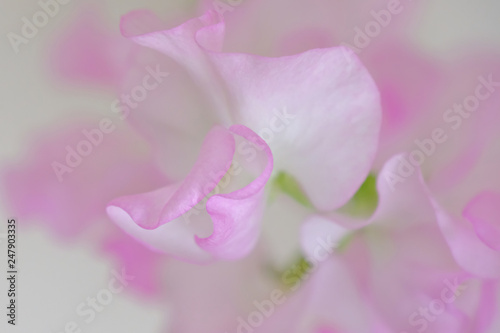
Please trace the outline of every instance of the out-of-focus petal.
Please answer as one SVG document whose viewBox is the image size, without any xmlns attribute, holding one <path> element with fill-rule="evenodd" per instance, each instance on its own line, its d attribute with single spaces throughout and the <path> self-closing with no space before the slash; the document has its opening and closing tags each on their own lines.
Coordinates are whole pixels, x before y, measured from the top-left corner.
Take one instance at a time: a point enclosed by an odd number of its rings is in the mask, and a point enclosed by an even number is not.
<svg viewBox="0 0 500 333">
<path fill-rule="evenodd" d="M 351 232 L 349 243 L 341 252 L 349 266 L 356 272 L 356 279 L 385 323 L 394 329 L 405 329 L 408 325 L 410 316 L 417 318 L 419 306 L 432 301 L 432 297 L 448 285 L 458 280 L 460 286 L 472 275 L 481 278 L 498 278 L 500 273 L 500 258 L 497 253 L 482 243 L 476 236 L 471 227 L 467 228 L 463 220 L 453 219 L 435 201 L 428 190 L 418 169 L 394 187 L 394 181 L 401 163 L 403 155 L 399 155 L 388 161 L 379 175 L 377 185 L 379 196 L 379 204 L 373 216 L 365 220 L 349 219 L 337 213 L 311 217 L 303 226 L 301 236 L 307 255 L 313 255 L 314 241 L 320 234 L 331 239 L 335 247 L 338 239 Z M 438 332 L 443 329 L 452 329 L 460 322 L 471 322 L 472 318 L 465 316 L 460 308 L 451 307 L 433 323 L 432 331 Z M 362 244 L 370 249 L 364 254 L 356 250 Z M 357 267 L 362 263 L 362 268 Z"/>
<path fill-rule="evenodd" d="M 325 239 L 329 242 L 324 244 L 330 246 L 332 251 L 339 246 L 342 239 L 349 234 L 350 230 L 336 223 L 332 223 L 332 221 L 322 216 L 315 215 L 310 217 L 304 221 L 301 230 L 300 239 L 301 237 L 301 245 L 304 252 L 307 256 L 314 257 L 318 254 L 314 252 L 321 250 L 318 247 L 318 240 Z"/>
<path fill-rule="evenodd" d="M 129 283 L 132 288 L 139 293 L 147 297 L 158 297 L 161 293 L 161 286 L 162 282 L 159 274 L 162 260 L 165 260 L 165 256 L 151 251 L 129 236 L 122 233 L 110 235 L 103 241 L 102 250 L 107 253 L 112 254 L 118 262 L 118 267 L 123 267 L 127 273 L 135 277 Z"/>
<path fill-rule="evenodd" d="M 301 287 L 293 294 L 287 294 L 286 304 L 280 305 L 276 312 L 260 327 L 255 331 L 259 333 L 284 332 L 300 332 L 315 333 L 321 329 L 327 329 L 333 332 L 384 332 L 376 330 L 381 324 L 374 316 L 369 303 L 364 301 L 364 296 L 356 285 L 352 275 L 343 261 L 336 257 L 332 257 L 320 263 L 305 277 Z M 294 275 L 289 272 L 284 275 L 287 279 Z"/>
<path fill-rule="evenodd" d="M 380 91 L 383 113 L 380 140 L 375 167 L 380 168 L 389 158 L 413 145 L 416 139 L 424 139 L 421 137 L 426 124 L 431 113 L 436 111 L 434 107 L 444 89 L 444 82 L 445 71 L 438 66 L 437 62 L 421 54 L 415 49 L 398 40 L 391 40 L 373 47 L 369 47 L 359 56 L 373 77 Z"/>
<path fill-rule="evenodd" d="M 372 224 L 396 228 L 403 228 L 424 222 L 429 224 L 434 218 L 434 211 L 431 205 L 428 193 L 423 185 L 422 177 L 418 169 L 414 169 L 408 177 L 402 177 L 399 172 L 402 167 L 402 162 L 405 155 L 396 155 L 387 161 L 378 175 L 377 180 L 378 205 L 372 216 L 366 219 L 355 218 L 336 212 L 321 215 L 327 219 L 335 222 L 342 227 L 349 230 L 356 230 Z M 409 214 L 413 211 L 418 212 L 418 214 Z"/>
<path fill-rule="evenodd" d="M 480 277 L 485 278 L 496 279 L 500 278 L 500 254 L 481 241 L 477 236 L 472 226 L 467 224 L 465 220 L 460 218 L 454 218 L 443 209 L 440 206 L 437 202 L 433 201 L 436 212 L 437 220 L 442 232 L 448 243 L 456 261 L 466 270 Z"/>
<path fill-rule="evenodd" d="M 491 248 L 497 251 L 500 251 L 500 194 L 496 192 L 492 192 L 486 191 L 475 197 L 466 207 L 463 214 L 473 225 L 476 233 L 483 242 Z"/>
<path fill-rule="evenodd" d="M 279 56 L 292 54 L 313 48 L 337 45 L 344 43 L 349 44 L 359 49 L 361 53 L 368 52 L 372 48 L 377 48 L 384 39 L 392 38 L 396 35 L 408 31 L 402 28 L 407 25 L 418 4 L 399 5 L 395 2 L 397 14 L 387 13 L 388 5 L 387 1 L 379 0 L 330 1 L 318 0 L 300 0 L 291 2 L 286 0 L 255 0 L 251 1 L 238 1 L 230 2 L 233 6 L 224 7 L 218 10 L 227 20 L 227 44 L 225 48 L 230 52 L 242 52 L 268 56 Z M 377 13 L 383 17 L 378 18 L 385 24 L 391 26 L 381 26 L 381 34 L 371 39 L 368 35 L 364 38 L 358 36 L 357 29 L 365 31 L 366 27 L 370 22 L 375 20 Z M 305 40 L 301 32 L 310 30 L 318 32 L 323 36 L 328 35 L 330 42 L 326 45 L 327 40 L 323 37 L 315 39 L 318 34 L 309 35 L 314 39 Z M 203 0 L 202 10 L 217 8 L 213 0 Z M 297 38 L 292 45 L 293 36 Z M 275 21 L 279 16 L 279 24 Z M 285 40 L 287 45 L 283 45 Z"/>
<path fill-rule="evenodd" d="M 130 52 L 135 45 L 117 35 L 113 35 L 111 29 L 107 29 L 104 24 L 100 19 L 98 10 L 91 8 L 82 13 L 76 20 L 64 33 L 59 39 L 51 50 L 50 59 L 50 64 L 53 71 L 64 79 L 68 79 L 76 83 L 88 83 L 99 84 L 113 88 L 118 85 L 127 69 L 127 65 L 130 65 L 128 57 Z"/>
<path fill-rule="evenodd" d="M 147 155 L 141 152 L 141 147 L 136 146 L 138 140 L 130 133 L 119 133 L 120 129 L 106 135 L 95 128 L 100 124 L 87 121 L 56 129 L 39 141 L 28 153 L 29 157 L 5 170 L 2 176 L 13 212 L 25 223 L 40 222 L 48 225 L 52 232 L 64 239 L 79 236 L 81 232 L 97 222 L 103 217 L 106 202 L 117 196 L 152 189 L 157 183 L 166 181 Z M 88 156 L 82 156 L 77 152 L 81 151 L 88 152 Z M 93 138 L 95 145 L 89 142 L 89 137 Z"/>
<path fill-rule="evenodd" d="M 440 101 L 426 119 L 427 127 L 426 133 L 422 133 L 419 139 L 430 138 L 433 129 L 442 128 L 445 133 L 445 140 L 439 143 L 428 153 L 422 168 L 432 192 L 441 199 L 453 191 L 453 204 L 445 205 L 448 210 L 465 206 L 473 196 L 486 188 L 498 189 L 497 179 L 492 179 L 490 171 L 481 170 L 489 166 L 498 167 L 499 163 L 494 144 L 498 141 L 498 130 L 496 126 L 500 120 L 500 114 L 498 110 L 500 103 L 500 95 L 495 87 L 496 82 L 500 76 L 500 63 L 497 56 L 475 54 L 466 58 L 453 61 L 447 70 L 446 89 L 441 94 Z M 454 210 L 454 215 L 462 212 Z M 413 149 L 422 149 L 414 145 Z"/>
<path fill-rule="evenodd" d="M 500 298 L 497 294 L 500 289 L 498 282 L 494 281 L 485 281 L 481 286 L 479 305 L 478 305 L 477 310 L 473 315 L 474 326 L 473 331 L 476 332 L 493 332 L 496 330 L 491 330 L 490 327 L 494 321 L 498 319 L 497 315 L 500 304 Z"/>
<path fill-rule="evenodd" d="M 268 291 L 275 283 L 266 271 L 262 269 L 262 261 L 265 257 L 265 252 L 255 251 L 250 256 L 238 261 L 222 261 L 214 262 L 209 265 L 193 265 L 185 262 L 173 260 L 166 265 L 163 274 L 165 291 L 168 296 L 168 301 L 172 306 L 172 320 L 168 331 L 188 333 L 211 332 L 238 332 L 239 317 L 246 319 L 248 313 L 255 310 L 255 303 L 270 296 Z M 196 320 L 193 320 L 193 314 L 196 314 Z"/>
</svg>

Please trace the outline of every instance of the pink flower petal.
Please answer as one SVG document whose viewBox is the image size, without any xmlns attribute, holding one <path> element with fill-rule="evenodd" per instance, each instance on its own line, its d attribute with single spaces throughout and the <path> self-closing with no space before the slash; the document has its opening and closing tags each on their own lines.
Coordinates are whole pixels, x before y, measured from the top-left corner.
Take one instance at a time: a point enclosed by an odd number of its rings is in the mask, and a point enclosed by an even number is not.
<svg viewBox="0 0 500 333">
<path fill-rule="evenodd" d="M 483 278 L 498 278 L 500 271 L 500 255 L 486 246 L 477 238 L 472 229 L 458 219 L 452 219 L 434 200 L 426 187 L 419 170 L 414 170 L 413 174 L 405 178 L 403 182 L 392 188 L 391 180 L 397 173 L 402 156 L 396 156 L 385 164 L 378 178 L 377 188 L 379 195 L 379 206 L 372 217 L 364 221 L 348 220 L 339 215 L 328 214 L 323 216 L 313 216 L 304 223 L 301 236 L 307 256 L 315 255 L 313 251 L 318 245 L 318 237 L 330 237 L 333 244 L 348 232 L 369 225 L 368 227 L 353 233 L 350 242 L 341 254 L 333 253 L 332 256 L 343 258 L 352 271 L 366 301 L 376 311 L 380 332 L 409 331 L 412 327 L 409 321 L 410 317 L 418 319 L 418 310 L 439 297 L 445 288 L 458 282 L 466 285 L 467 289 L 457 302 L 447 307 L 444 313 L 428 324 L 428 332 L 456 331 L 465 325 L 476 325 L 478 332 L 483 332 L 485 327 L 491 322 L 492 300 L 483 294 L 478 306 L 471 306 L 464 297 L 473 293 L 469 278 L 471 274 Z M 466 311 L 469 308 L 478 313 L 473 317 L 469 316 Z M 377 331 L 373 326 L 371 331 Z"/>
<path fill-rule="evenodd" d="M 211 192 L 229 169 L 235 150 L 235 143 L 232 135 L 225 129 L 221 127 L 215 127 L 208 134 L 203 145 L 198 159 L 185 181 L 179 184 L 174 184 L 151 192 L 118 198 L 109 203 L 107 207 L 114 207 L 123 209 L 137 225 L 146 229 L 154 229 L 166 223 L 179 217 L 191 209 Z"/>
<path fill-rule="evenodd" d="M 69 27 L 59 39 L 51 50 L 50 63 L 52 68 L 55 73 L 64 78 L 80 83 L 97 83 L 113 88 L 120 82 L 128 64 L 127 56 L 134 47 L 133 43 L 113 35 L 111 29 L 107 29 L 99 17 L 98 10 L 91 8 L 76 18 L 74 23 Z"/>
<path fill-rule="evenodd" d="M 235 259 L 240 258 L 248 254 L 253 248 L 257 242 L 260 231 L 260 220 L 262 216 L 264 188 L 273 170 L 273 157 L 269 148 L 265 142 L 252 131 L 246 127 L 241 125 L 233 125 L 230 129 L 230 131 L 263 148 L 267 159 L 266 166 L 260 175 L 248 185 L 236 191 L 226 194 L 221 194 L 215 195 L 208 200 L 207 205 L 207 210 L 211 217 L 214 223 L 214 233 L 207 238 L 197 238 L 197 242 L 200 247 L 211 253 L 216 257 L 222 259 Z"/>
<path fill-rule="evenodd" d="M 385 164 L 378 178 L 377 187 L 379 195 L 379 204 L 373 216 L 366 220 L 353 220 L 336 213 L 329 214 L 309 220 L 304 226 L 305 231 L 315 231 L 313 223 L 318 224 L 321 220 L 322 230 L 328 235 L 335 236 L 341 228 L 334 226 L 327 226 L 328 219 L 337 223 L 343 228 L 355 230 L 367 225 L 388 227 L 395 232 L 403 232 L 412 228 L 425 228 L 433 231 L 427 231 L 433 234 L 441 234 L 436 241 L 436 245 L 445 256 L 451 254 L 456 263 L 466 271 L 482 278 L 500 278 L 500 255 L 486 245 L 476 236 L 472 227 L 467 225 L 464 220 L 451 217 L 437 202 L 426 187 L 419 169 L 414 169 L 412 173 L 401 182 L 394 184 L 395 177 L 399 177 L 403 155 L 394 157 Z M 303 244 L 307 244 L 317 234 L 313 233 L 310 235 L 302 234 Z M 441 245 L 447 245 L 449 253 Z"/>
<path fill-rule="evenodd" d="M 305 254 L 310 257 L 318 257 L 318 251 L 324 251 L 325 249 L 321 250 L 318 246 L 318 240 L 324 239 L 323 241 L 327 246 L 331 247 L 331 251 L 337 248 L 341 240 L 352 231 L 336 223 L 332 223 L 332 221 L 324 217 L 315 215 L 307 218 L 302 226 L 300 235 L 302 248 Z"/>
<path fill-rule="evenodd" d="M 129 282 L 130 286 L 137 292 L 147 297 L 155 297 L 159 296 L 161 289 L 160 266 L 161 262 L 165 257 L 157 253 L 150 251 L 141 244 L 122 232 L 118 235 L 113 235 L 106 238 L 102 247 L 103 251 L 111 254 L 116 257 L 119 266 L 124 268 L 127 273 L 135 277 Z"/>
<path fill-rule="evenodd" d="M 484 243 L 494 250 L 500 251 L 500 193 L 486 191 L 481 193 L 469 202 L 463 213 L 464 217 L 468 219 L 473 224 L 475 232 Z"/>
<path fill-rule="evenodd" d="M 109 205 L 106 209 L 109 218 L 127 233 L 151 249 L 160 252 L 169 254 L 175 257 L 195 262 L 204 262 L 209 260 L 210 256 L 195 243 L 194 235 L 206 232 L 209 220 L 205 218 L 198 221 L 189 223 L 181 217 L 164 224 L 160 225 L 155 229 L 150 230 L 140 227 L 127 211 L 119 206 L 119 201 L 113 205 Z M 162 194 L 172 195 L 170 194 L 176 190 L 170 187 L 166 187 L 156 192 L 139 195 L 135 199 L 137 206 L 131 206 L 134 208 L 133 212 L 139 212 L 138 206 L 145 210 L 151 210 L 157 213 L 161 210 L 163 201 Z M 129 198 L 128 206 L 133 204 L 132 198 Z M 151 215 L 150 216 L 157 217 L 157 215 Z"/>
<path fill-rule="evenodd" d="M 207 137 L 197 162 L 184 182 L 170 185 L 151 192 L 118 198 L 112 201 L 106 209 L 111 219 L 127 232 L 152 248 L 185 259 L 197 261 L 204 261 L 210 258 L 223 259 L 236 259 L 247 255 L 254 247 L 259 236 L 263 201 L 263 189 L 271 174 L 273 165 L 273 159 L 269 148 L 261 138 L 244 126 L 234 125 L 228 131 L 220 127 L 214 128 Z M 206 209 L 209 215 L 201 213 L 197 204 L 214 190 L 219 191 L 220 180 L 228 173 L 235 150 L 235 142 L 232 133 L 240 136 L 264 150 L 267 161 L 264 170 L 248 185 L 238 190 L 225 194 L 215 194 L 207 200 Z M 211 216 L 213 223 L 213 233 L 209 231 Z"/>
<path fill-rule="evenodd" d="M 364 300 L 364 296 L 355 283 L 352 273 L 342 259 L 337 257 L 331 257 L 320 263 L 299 281 L 295 276 L 292 269 L 284 273 L 285 282 L 293 280 L 299 282 L 300 288 L 293 293 L 286 294 L 286 303 L 277 306 L 277 310 L 255 331 L 260 333 L 283 332 L 305 332 L 316 333 L 319 328 L 328 327 L 331 332 L 388 332 L 377 329 L 383 326 L 374 315 L 369 303 Z"/>
<path fill-rule="evenodd" d="M 436 213 L 438 223 L 449 245 L 455 260 L 466 270 L 482 278 L 500 278 L 500 254 L 488 246 L 479 239 L 471 226 L 466 223 L 463 219 L 451 217 L 437 202 L 433 201 Z"/>
<path fill-rule="evenodd" d="M 354 218 L 335 212 L 325 214 L 314 217 L 308 222 L 317 225 L 321 224 L 323 228 L 331 229 L 332 236 L 335 238 L 341 237 L 344 232 L 357 230 L 369 225 L 373 224 L 389 226 L 395 228 L 404 228 L 427 221 L 432 221 L 434 218 L 434 211 L 429 200 L 428 193 L 423 185 L 422 177 L 418 169 L 413 169 L 413 172 L 407 177 L 401 177 L 400 172 L 404 155 L 396 155 L 386 162 L 379 174 L 377 178 L 377 191 L 379 199 L 378 205 L 375 211 L 371 217 L 367 219 L 362 219 Z M 333 226 L 327 227 L 324 223 L 329 220 L 334 222 L 339 226 Z M 410 212 L 418 210 L 419 214 L 410 214 Z M 311 231 L 315 229 L 311 225 Z"/>
<path fill-rule="evenodd" d="M 150 33 L 131 37 L 134 41 L 170 56 L 186 67 L 213 98 L 214 104 L 219 110 L 221 123 L 238 123 L 249 127 L 268 142 L 275 156 L 277 169 L 284 169 L 297 178 L 312 201 L 320 210 L 331 210 L 344 204 L 354 193 L 367 175 L 376 150 L 381 119 L 379 93 L 369 74 L 353 53 L 346 48 L 317 49 L 293 56 L 277 58 L 267 58 L 243 54 L 218 53 L 223 35 L 223 24 L 214 12 L 209 11 L 204 15 L 170 30 Z M 126 26 L 131 19 L 126 16 L 121 23 Z"/>
<path fill-rule="evenodd" d="M 473 316 L 474 325 L 473 332 L 493 332 L 493 330 L 489 330 L 491 325 L 499 317 L 497 315 L 500 304 L 499 298 L 496 295 L 500 289 L 498 282 L 494 281 L 485 281 L 481 286 L 481 292 L 479 304 L 476 311 L 475 316 Z"/>
<path fill-rule="evenodd" d="M 243 54 L 213 54 L 212 59 L 227 84 L 227 88 L 237 104 L 236 122 L 244 124 L 252 129 L 268 142 L 276 158 L 276 169 L 286 171 L 297 179 L 313 203 L 321 210 L 331 210 L 344 204 L 353 194 L 367 176 L 376 151 L 381 118 L 378 90 L 366 70 L 355 56 L 345 48 L 314 49 L 298 55 L 278 58 L 267 58 Z"/>
<path fill-rule="evenodd" d="M 229 125 L 229 114 L 227 114 L 227 106 L 225 94 L 212 65 L 207 57 L 207 51 L 221 51 L 224 34 L 224 25 L 215 11 L 208 11 L 202 16 L 187 21 L 179 26 L 169 30 L 159 29 L 161 25 L 158 19 L 150 18 L 154 15 L 144 11 L 136 11 L 123 16 L 120 25 L 122 34 L 140 45 L 151 48 L 167 55 L 185 67 L 199 82 L 206 90 L 213 105 L 220 113 L 222 124 Z"/>
<path fill-rule="evenodd" d="M 25 224 L 36 221 L 47 225 L 52 232 L 66 240 L 78 236 L 85 230 L 105 218 L 104 211 L 106 203 L 113 198 L 124 194 L 150 190 L 159 182 L 166 181 L 147 155 L 141 153 L 136 145 L 139 140 L 130 133 L 96 134 L 99 123 L 86 122 L 72 124 L 65 127 L 52 130 L 50 134 L 45 134 L 37 142 L 20 163 L 4 169 L 1 180 L 5 185 L 12 210 Z M 81 156 L 77 151 L 84 141 L 90 144 L 85 133 L 92 136 L 97 145 L 92 144 L 89 156 Z"/>
</svg>

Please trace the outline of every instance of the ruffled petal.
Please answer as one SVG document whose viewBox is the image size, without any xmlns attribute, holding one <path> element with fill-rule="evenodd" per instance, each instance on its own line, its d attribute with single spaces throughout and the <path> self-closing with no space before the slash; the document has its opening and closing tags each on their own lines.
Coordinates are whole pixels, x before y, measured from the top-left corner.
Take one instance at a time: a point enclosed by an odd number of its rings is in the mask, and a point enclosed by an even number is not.
<svg viewBox="0 0 500 333">
<path fill-rule="evenodd" d="M 154 229 L 181 216 L 192 208 L 215 189 L 218 183 L 229 169 L 235 150 L 235 142 L 232 134 L 222 127 L 214 127 L 207 136 L 203 145 L 198 159 L 186 179 L 181 183 L 171 185 L 151 192 L 118 198 L 109 203 L 108 208 L 113 207 L 122 209 L 139 227 L 147 229 Z"/>
<path fill-rule="evenodd" d="M 273 162 L 271 151 L 264 141 L 248 128 L 240 125 L 233 125 L 229 131 L 220 127 L 214 128 L 207 137 L 197 162 L 184 182 L 172 184 L 151 192 L 118 198 L 112 201 L 106 209 L 111 219 L 127 232 L 152 248 L 185 259 L 196 261 L 205 261 L 209 259 L 237 259 L 246 255 L 255 247 L 260 231 L 260 222 L 262 215 L 264 188 L 272 172 Z M 239 136 L 245 139 L 247 144 L 254 144 L 253 152 L 254 160 L 258 150 L 262 150 L 266 160 L 264 168 L 256 178 L 240 189 L 222 194 L 215 194 L 207 200 L 205 213 L 202 200 L 214 191 L 218 193 L 229 186 L 221 180 L 228 174 L 235 151 L 235 140 L 233 135 Z M 209 229 L 213 222 L 213 230 Z"/>
<path fill-rule="evenodd" d="M 269 148 L 265 142 L 252 131 L 246 127 L 241 125 L 234 125 L 229 129 L 234 133 L 242 137 L 264 150 L 267 160 L 266 166 L 260 175 L 248 185 L 236 191 L 226 194 L 220 194 L 212 196 L 207 202 L 207 210 L 211 217 L 214 223 L 214 233 L 207 238 L 197 238 L 197 242 L 200 247 L 211 253 L 217 258 L 224 259 L 235 259 L 240 258 L 246 255 L 252 250 L 256 243 L 260 232 L 260 221 L 262 216 L 264 188 L 271 175 L 273 168 L 273 156 Z"/>
<path fill-rule="evenodd" d="M 150 230 L 140 227 L 127 211 L 115 204 L 108 206 L 106 210 L 109 217 L 114 222 L 127 233 L 153 250 L 169 254 L 175 257 L 195 262 L 204 262 L 209 260 L 210 256 L 196 245 L 194 238 L 196 234 L 202 233 L 207 226 L 207 220 L 200 220 L 199 223 L 186 223 L 186 220 L 181 217 L 159 226 L 155 229 Z M 157 211 L 161 206 L 161 201 L 159 197 L 156 201 L 157 206 L 151 208 L 145 204 L 152 202 L 138 202 L 138 205 L 143 205 L 144 209 L 151 209 Z M 168 192 L 168 188 L 163 191 Z"/>
</svg>

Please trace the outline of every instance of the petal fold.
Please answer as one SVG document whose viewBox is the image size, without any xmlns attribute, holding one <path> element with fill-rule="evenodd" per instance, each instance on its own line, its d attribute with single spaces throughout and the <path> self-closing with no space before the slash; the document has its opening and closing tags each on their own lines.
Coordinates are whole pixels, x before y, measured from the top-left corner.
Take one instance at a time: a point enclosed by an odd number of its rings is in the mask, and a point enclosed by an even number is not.
<svg viewBox="0 0 500 333">
<path fill-rule="evenodd" d="M 270 149 L 265 142 L 247 127 L 240 125 L 234 125 L 229 129 L 235 134 L 240 136 L 261 148 L 264 152 L 266 156 L 267 162 L 264 169 L 261 174 L 246 186 L 236 191 L 226 194 L 221 194 L 215 195 L 208 200 L 207 205 L 207 210 L 211 217 L 214 223 L 214 233 L 207 238 L 197 238 L 197 242 L 202 248 L 211 253 L 216 257 L 222 259 L 235 259 L 243 257 L 251 251 L 256 244 L 260 230 L 260 221 L 262 217 L 264 201 L 263 198 L 264 192 L 264 188 L 271 175 L 273 168 L 273 157 Z"/>
<path fill-rule="evenodd" d="M 500 193 L 485 191 L 480 194 L 470 201 L 463 213 L 464 217 L 468 219 L 473 225 L 477 236 L 488 246 L 494 250 L 500 251 Z"/>
<path fill-rule="evenodd" d="M 228 130 L 221 127 L 215 127 L 206 138 L 197 162 L 188 176 L 183 182 L 175 183 L 151 192 L 117 198 L 108 205 L 107 212 L 111 219 L 128 233 L 153 249 L 190 261 L 201 262 L 214 259 L 231 260 L 238 259 L 249 254 L 257 242 L 260 231 L 260 223 L 263 213 L 265 186 L 272 173 L 273 167 L 273 158 L 269 147 L 261 138 L 247 127 L 240 125 L 234 125 Z M 255 169 L 240 175 L 242 167 L 239 173 L 233 174 L 230 169 L 237 161 L 235 157 L 235 137 L 242 137 L 238 149 L 244 145 L 246 154 L 251 149 L 252 155 L 242 155 L 249 164 L 258 157 L 255 164 L 264 165 L 261 171 L 246 185 L 234 190 L 255 173 Z M 204 200 L 208 197 L 205 212 Z M 231 174 L 238 177 L 231 179 Z"/>
<path fill-rule="evenodd" d="M 154 229 L 166 223 L 179 217 L 188 211 L 214 190 L 218 183 L 229 169 L 235 150 L 235 143 L 232 134 L 222 127 L 214 127 L 206 137 L 197 161 L 189 174 L 183 182 L 171 185 L 151 192 L 123 197 L 113 200 L 108 206 L 118 207 L 125 211 L 138 226 L 147 229 Z"/>
</svg>

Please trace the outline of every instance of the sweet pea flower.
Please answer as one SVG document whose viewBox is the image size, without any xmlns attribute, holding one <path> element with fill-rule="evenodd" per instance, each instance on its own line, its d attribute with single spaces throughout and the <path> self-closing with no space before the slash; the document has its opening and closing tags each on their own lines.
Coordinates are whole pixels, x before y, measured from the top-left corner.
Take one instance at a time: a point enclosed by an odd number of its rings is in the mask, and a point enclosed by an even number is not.
<svg viewBox="0 0 500 333">
<path fill-rule="evenodd" d="M 298 182 L 317 209 L 324 211 L 332 210 L 346 203 L 366 177 L 376 151 L 380 120 L 379 93 L 370 76 L 353 53 L 342 47 L 311 50 L 294 56 L 271 58 L 234 53 L 221 52 L 224 33 L 224 23 L 215 11 L 208 12 L 173 29 L 150 32 L 136 31 L 160 25 L 147 12 L 135 12 L 123 17 L 121 31 L 134 41 L 171 57 L 183 65 L 207 95 L 214 125 L 205 137 L 197 160 L 185 179 L 150 192 L 117 198 L 108 205 L 107 212 L 112 220 L 125 230 L 153 248 L 187 260 L 202 261 L 213 259 L 238 259 L 248 254 L 258 241 L 260 222 L 266 195 L 265 185 L 281 171 Z M 217 185 L 227 173 L 242 186 L 218 195 Z M 190 211 L 215 189 L 215 193 L 206 202 L 206 213 Z M 279 131 L 277 116 L 287 126 L 282 135 L 266 136 L 271 130 Z M 248 175 L 242 177 L 232 173 L 235 168 L 243 168 Z M 287 113 L 277 114 L 275 109 L 286 108 Z M 244 185 L 247 177 L 255 177 Z M 185 222 L 188 213 L 190 223 Z M 202 115 L 208 110 L 199 110 Z M 160 120 L 163 114 L 156 114 Z"/>
<path fill-rule="evenodd" d="M 117 38 L 100 26 L 91 12 L 83 17 L 55 51 L 55 68 L 66 78 L 105 85 L 120 96 L 112 109 L 149 141 L 163 175 L 149 158 L 138 164 L 128 136 L 107 145 L 60 185 L 47 166 L 68 140 L 79 135 L 57 137 L 49 149 L 37 147 L 34 161 L 21 170 L 10 170 L 8 181 L 14 207 L 26 213 L 26 218 L 40 217 L 58 234 L 75 236 L 99 224 L 111 230 L 98 241 L 103 252 L 112 254 L 137 277 L 132 286 L 143 295 L 160 297 L 172 315 L 169 330 L 184 332 L 297 332 L 304 333 L 429 332 L 496 333 L 500 324 L 498 317 L 500 265 L 498 215 L 500 185 L 494 175 L 498 168 L 497 98 L 494 94 L 467 118 L 461 118 L 460 130 L 447 132 L 450 138 L 400 182 L 395 183 L 406 155 L 394 154 L 415 149 L 415 139 L 423 140 L 437 127 L 443 127 L 443 112 L 475 90 L 478 76 L 499 68 L 497 60 L 476 57 L 447 66 L 419 53 L 402 33 L 402 17 L 412 13 L 405 6 L 404 12 L 391 17 L 391 25 L 365 47 L 353 44 L 352 28 L 374 19 L 370 11 L 388 9 L 384 1 L 307 1 L 257 0 L 244 2 L 222 16 L 211 10 L 170 30 L 149 12 L 139 11 L 124 16 L 120 27 L 127 39 Z M 162 80 L 155 88 L 144 90 L 147 96 L 130 101 L 151 75 L 158 75 Z M 105 209 L 110 219 L 139 242 L 117 231 L 101 216 Z M 347 43 L 358 48 L 359 58 L 345 47 L 330 47 Z M 33 188 L 49 193 L 42 197 L 31 192 Z M 204 5 L 213 10 L 213 0 Z M 210 265 L 191 265 L 209 261 Z"/>
</svg>

